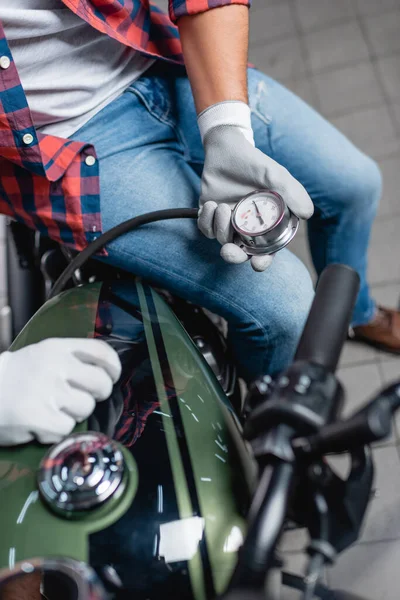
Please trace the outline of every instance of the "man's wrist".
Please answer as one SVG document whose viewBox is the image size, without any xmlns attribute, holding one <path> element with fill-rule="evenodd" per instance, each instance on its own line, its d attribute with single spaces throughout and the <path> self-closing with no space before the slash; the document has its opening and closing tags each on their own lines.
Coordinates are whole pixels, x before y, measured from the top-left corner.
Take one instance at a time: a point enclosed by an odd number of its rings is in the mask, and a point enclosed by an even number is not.
<svg viewBox="0 0 400 600">
<path fill-rule="evenodd" d="M 201 112 L 198 117 L 198 124 L 203 142 L 208 132 L 215 127 L 226 126 L 233 126 L 238 127 L 249 142 L 254 146 L 254 141 L 253 132 L 251 124 L 251 111 L 249 106 L 245 102 L 237 101 L 226 101 L 215 104 Z"/>
</svg>

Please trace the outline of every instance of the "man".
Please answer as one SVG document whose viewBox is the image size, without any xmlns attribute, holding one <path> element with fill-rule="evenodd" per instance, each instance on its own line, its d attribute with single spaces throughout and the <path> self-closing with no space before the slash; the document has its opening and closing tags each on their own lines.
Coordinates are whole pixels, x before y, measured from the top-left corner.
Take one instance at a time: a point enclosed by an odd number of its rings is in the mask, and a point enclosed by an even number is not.
<svg viewBox="0 0 400 600">
<path fill-rule="evenodd" d="M 103 341 L 91 339 L 70 339 L 49 339 L 26 347 L 15 352 L 6 352 L 0 355 L 0 446 L 8 446 L 27 443 L 34 439 L 45 444 L 56 443 L 71 432 L 77 422 L 81 422 L 91 415 L 97 401 L 103 401 L 110 397 L 113 385 L 119 379 L 121 372 L 121 364 L 117 352 Z"/>
<path fill-rule="evenodd" d="M 160 10 L 143 0 L 17 0 L 0 3 L 1 38 L 0 77 L 1 122 L 0 209 L 61 242 L 82 249 L 104 230 L 141 213 L 163 208 L 200 206 L 199 231 L 194 222 L 180 220 L 145 227 L 110 244 L 104 260 L 135 273 L 226 318 L 229 324 L 229 335 L 242 377 L 249 381 L 266 372 L 274 373 L 285 367 L 291 359 L 314 293 L 307 270 L 289 250 L 280 251 L 272 262 L 269 257 L 251 259 L 232 242 L 231 211 L 239 199 L 255 189 L 271 189 L 281 194 L 291 209 L 308 223 L 311 252 L 318 274 L 328 263 L 343 262 L 357 269 L 362 284 L 352 322 L 356 338 L 396 353 L 400 351 L 400 313 L 375 306 L 367 282 L 367 252 L 371 227 L 381 192 L 381 178 L 377 165 L 297 97 L 270 78 L 247 66 L 248 24 L 248 0 L 171 0 L 170 17 L 177 27 Z"/>
</svg>

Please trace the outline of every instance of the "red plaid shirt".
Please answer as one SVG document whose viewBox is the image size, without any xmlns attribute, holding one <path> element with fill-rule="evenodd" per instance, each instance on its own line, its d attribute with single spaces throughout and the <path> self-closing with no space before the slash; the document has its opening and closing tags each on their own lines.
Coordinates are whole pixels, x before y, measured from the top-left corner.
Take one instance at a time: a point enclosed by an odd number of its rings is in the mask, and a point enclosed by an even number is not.
<svg viewBox="0 0 400 600">
<path fill-rule="evenodd" d="M 3 27 L 0 21 L 0 213 L 11 216 L 57 241 L 81 250 L 102 232 L 100 209 L 99 167 L 94 147 L 90 144 L 67 140 L 54 136 L 41 134 L 35 130 L 25 94 L 5 36 Z M 147 0 L 62 0 L 65 5 L 93 27 L 126 45 L 150 56 L 161 57 L 171 62 L 184 63 L 177 29 L 167 15 Z M 184 15 L 200 13 L 218 6 L 233 4 L 249 4 L 250 0 L 170 0 L 170 17 L 174 21 Z"/>
</svg>

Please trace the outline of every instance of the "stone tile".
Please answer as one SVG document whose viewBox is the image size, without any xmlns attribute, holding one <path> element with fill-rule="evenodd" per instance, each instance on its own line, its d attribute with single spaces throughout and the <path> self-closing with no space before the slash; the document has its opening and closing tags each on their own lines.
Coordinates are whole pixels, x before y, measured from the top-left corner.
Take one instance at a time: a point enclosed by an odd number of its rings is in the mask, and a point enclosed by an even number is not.
<svg viewBox="0 0 400 600">
<path fill-rule="evenodd" d="M 343 414 L 345 418 L 357 410 L 373 397 L 374 393 L 381 388 L 383 383 L 379 367 L 377 363 L 341 368 L 338 371 L 338 377 L 342 384 L 346 393 Z"/>
<path fill-rule="evenodd" d="M 400 154 L 379 161 L 379 165 L 382 173 L 383 183 L 383 193 L 378 212 L 378 218 L 392 216 L 400 214 Z"/>
<path fill-rule="evenodd" d="M 399 563 L 400 559 L 400 542 L 362 544 L 354 546 L 339 556 L 336 566 L 328 570 L 328 582 L 333 589 L 344 590 L 370 600 L 398 600 L 399 595 L 400 577 Z"/>
<path fill-rule="evenodd" d="M 382 363 L 380 368 L 382 373 L 383 383 L 385 386 L 400 380 L 400 357 L 395 357 L 397 358 L 392 357 L 392 358 L 383 362 Z"/>
<path fill-rule="evenodd" d="M 315 72 L 323 69 L 345 65 L 352 62 L 361 61 L 368 58 L 369 54 L 360 26 L 356 20 L 350 20 L 349 22 L 306 35 L 305 40 L 309 55 L 310 67 Z"/>
<path fill-rule="evenodd" d="M 380 73 L 385 90 L 388 96 L 393 100 L 400 98 L 400 53 L 392 56 L 379 59 L 377 62 L 377 67 Z"/>
<path fill-rule="evenodd" d="M 400 282 L 395 282 L 397 283 L 376 286 L 372 286 L 372 295 L 378 304 L 385 306 L 394 308 L 398 306 L 400 301 Z"/>
<path fill-rule="evenodd" d="M 370 347 L 363 344 L 358 343 L 349 341 L 345 343 L 341 356 L 339 366 L 342 367 L 359 364 L 361 365 L 363 364 L 377 362 L 378 354 L 376 350 Z"/>
<path fill-rule="evenodd" d="M 377 108 L 373 108 L 356 111 L 343 116 L 332 119 L 333 124 L 336 126 L 366 153 L 375 158 L 383 158 L 400 150 L 400 142 L 387 106 L 384 105 Z"/>
<path fill-rule="evenodd" d="M 348 19 L 355 15 L 355 9 L 351 0 L 335 0 L 333 3 L 332 0 L 295 0 L 294 6 L 297 14 L 301 29 L 306 32 L 315 29 L 329 26 L 339 21 Z"/>
<path fill-rule="evenodd" d="M 283 0 L 277 4 L 267 5 L 254 12 L 250 11 L 250 39 L 252 43 L 277 39 L 284 35 L 294 35 L 296 31 L 295 24 L 291 9 L 291 5 L 287 0 Z"/>
<path fill-rule="evenodd" d="M 368 61 L 333 71 L 321 73 L 314 76 L 315 85 L 321 111 L 325 116 L 329 117 L 335 114 L 342 113 L 353 109 L 375 105 L 383 101 L 383 95 L 373 69 L 372 64 Z"/>
<path fill-rule="evenodd" d="M 374 224 L 372 234 L 369 252 L 369 259 L 368 278 L 371 285 L 376 284 L 390 283 L 400 281 L 400 236 L 398 235 L 400 224 L 400 217 L 394 217 L 390 220 L 379 220 Z"/>
<path fill-rule="evenodd" d="M 299 37 L 292 37 L 273 42 L 264 45 L 250 46 L 249 53 L 249 60 L 254 63 L 257 68 L 263 71 L 270 76 L 279 80 L 291 78 L 297 78 L 305 73 L 305 64 L 300 44 Z"/>
<path fill-rule="evenodd" d="M 354 0 L 355 2 L 357 12 L 362 15 L 368 15 L 381 14 L 392 9 L 398 8 L 400 5 L 400 0 Z"/>
<path fill-rule="evenodd" d="M 284 82 L 285 86 L 292 91 L 303 100 L 308 104 L 318 109 L 318 102 L 316 96 L 314 85 L 311 77 L 305 75 L 298 79 L 289 79 Z"/>
<path fill-rule="evenodd" d="M 374 55 L 379 56 L 392 53 L 400 50 L 400 37 L 399 33 L 400 25 L 400 9 L 397 10 L 378 14 L 364 19 L 364 22 L 367 36 L 371 45 Z"/>
<path fill-rule="evenodd" d="M 375 467 L 375 473 L 374 488 L 376 491 L 376 495 L 371 501 L 367 510 L 366 518 L 361 537 L 361 541 L 366 542 L 386 540 L 397 540 L 400 536 L 400 463 L 398 453 L 395 446 L 374 448 L 373 452 L 373 456 Z"/>
</svg>

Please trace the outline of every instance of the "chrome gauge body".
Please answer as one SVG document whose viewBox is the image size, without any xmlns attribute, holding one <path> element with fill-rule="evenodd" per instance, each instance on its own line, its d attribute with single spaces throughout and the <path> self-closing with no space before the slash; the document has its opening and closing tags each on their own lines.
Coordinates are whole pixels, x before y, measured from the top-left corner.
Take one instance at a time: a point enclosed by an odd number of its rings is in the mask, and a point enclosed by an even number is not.
<svg viewBox="0 0 400 600">
<path fill-rule="evenodd" d="M 298 229 L 299 219 L 289 209 L 280 195 L 272 191 L 266 190 L 260 190 L 251 193 L 238 202 L 232 214 L 232 224 L 236 233 L 235 240 L 249 255 L 266 254 L 273 254 L 283 248 L 292 240 Z"/>
</svg>

